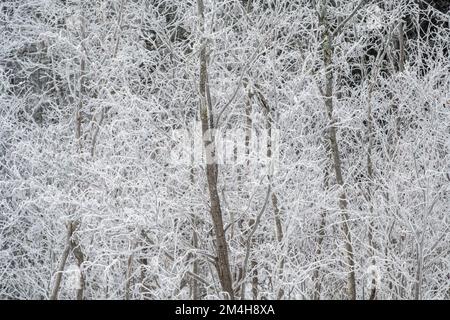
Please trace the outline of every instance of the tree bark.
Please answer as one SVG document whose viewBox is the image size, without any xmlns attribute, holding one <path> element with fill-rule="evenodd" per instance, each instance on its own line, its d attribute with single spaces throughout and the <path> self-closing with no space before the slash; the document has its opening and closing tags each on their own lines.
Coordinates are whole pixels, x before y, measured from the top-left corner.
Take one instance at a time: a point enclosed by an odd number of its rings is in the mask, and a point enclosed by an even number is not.
<svg viewBox="0 0 450 320">
<path fill-rule="evenodd" d="M 329 122 L 328 137 L 330 145 L 331 156 L 334 167 L 336 181 L 341 189 L 339 197 L 339 206 L 343 220 L 342 227 L 344 235 L 346 256 L 348 267 L 348 286 L 347 290 L 348 296 L 352 300 L 356 299 L 356 283 L 354 267 L 355 263 L 354 258 L 353 248 L 350 230 L 348 222 L 349 221 L 347 197 L 344 188 L 344 181 L 342 171 L 341 158 L 338 145 L 336 121 L 333 114 L 333 67 L 332 63 L 333 51 L 333 39 L 328 25 L 325 21 L 326 13 L 326 6 L 324 6 L 321 16 L 321 23 L 324 27 L 323 38 L 323 55 L 325 71 L 325 98 L 324 96 L 326 110 Z"/>
<path fill-rule="evenodd" d="M 274 166 L 273 159 L 273 147 L 272 143 L 273 137 L 273 116 L 268 102 L 263 94 L 262 95 L 261 88 L 256 84 L 258 99 L 264 112 L 266 116 L 266 126 L 268 135 L 267 146 L 267 155 L 269 167 L 269 180 L 272 185 L 274 180 L 272 178 Z M 275 192 L 271 190 L 271 200 L 274 213 L 276 236 L 277 241 L 280 246 L 282 245 L 283 237 L 283 231 L 281 219 L 281 214 L 278 203 L 278 198 Z M 285 259 L 286 258 L 282 257 L 280 263 L 278 271 L 278 277 L 281 278 L 283 273 L 285 263 Z M 281 300 L 284 295 L 284 290 L 280 285 L 277 295 L 277 300 Z"/>
<path fill-rule="evenodd" d="M 73 232 L 71 223 L 67 223 L 67 232 L 66 245 L 60 260 L 56 274 L 55 284 L 54 284 L 52 292 L 50 296 L 50 300 L 57 300 L 62 278 L 62 274 L 64 270 L 70 251 L 71 246 L 70 243 L 70 239 L 72 235 Z"/>
<path fill-rule="evenodd" d="M 208 104 L 212 101 L 208 97 L 208 83 L 207 60 L 206 50 L 207 44 L 205 39 L 202 39 L 202 47 L 200 53 L 200 111 L 202 128 L 203 142 L 206 160 L 206 172 L 210 202 L 210 214 L 212 219 L 216 241 L 216 252 L 217 254 L 216 267 L 218 275 L 223 291 L 227 292 L 230 299 L 234 300 L 234 294 L 232 286 L 232 278 L 230 270 L 228 252 L 228 246 L 225 235 L 222 212 L 221 207 L 220 200 L 217 188 L 218 178 L 218 165 L 216 159 L 216 152 L 214 135 L 211 118 L 212 106 Z M 201 24 L 202 32 L 204 29 L 204 7 L 203 0 L 197 0 L 198 8 Z"/>
</svg>

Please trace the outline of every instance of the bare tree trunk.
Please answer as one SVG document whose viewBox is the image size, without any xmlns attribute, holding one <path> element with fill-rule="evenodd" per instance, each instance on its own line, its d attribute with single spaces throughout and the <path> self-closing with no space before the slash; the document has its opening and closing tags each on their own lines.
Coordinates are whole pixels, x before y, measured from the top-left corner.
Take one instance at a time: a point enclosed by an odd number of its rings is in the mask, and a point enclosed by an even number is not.
<svg viewBox="0 0 450 320">
<path fill-rule="evenodd" d="M 69 255 L 72 250 L 78 266 L 80 271 L 80 279 L 78 279 L 80 286 L 77 290 L 77 300 L 83 300 L 84 284 L 84 277 L 82 271 L 82 264 L 84 261 L 84 256 L 79 245 L 76 240 L 73 239 L 73 234 L 78 227 L 79 223 L 72 221 L 67 222 L 67 227 L 66 246 L 64 250 L 56 274 L 55 283 L 49 300 L 58 300 L 58 293 L 61 285 L 62 275 Z"/>
<path fill-rule="evenodd" d="M 57 300 L 62 278 L 62 274 L 64 270 L 70 251 L 71 247 L 70 240 L 71 237 L 73 232 L 72 227 L 72 223 L 68 223 L 67 228 L 66 245 L 60 260 L 56 274 L 55 284 L 54 284 L 52 292 L 50 296 L 50 300 Z"/>
<path fill-rule="evenodd" d="M 253 124 L 252 117 L 252 100 L 254 95 L 248 87 L 248 79 L 244 78 L 243 83 L 247 91 L 247 94 L 245 104 L 245 135 L 244 139 L 245 161 L 244 169 L 240 171 L 237 178 L 239 186 L 238 192 L 243 193 L 244 198 L 247 202 L 251 196 L 244 190 L 240 184 L 243 176 L 251 174 L 250 161 L 249 157 L 250 155 L 250 143 L 252 136 L 252 128 Z M 237 272 L 236 283 L 240 285 L 236 288 L 236 292 L 246 292 L 241 288 L 246 284 L 242 282 L 244 274 L 244 262 L 238 265 Z M 240 240 L 243 245 L 247 242 L 245 236 L 249 233 L 248 229 L 244 227 L 243 223 L 247 216 L 242 216 L 238 223 L 240 231 Z M 253 268 L 252 289 L 252 294 L 254 298 L 258 296 L 258 271 Z M 256 265 L 256 261 L 252 258 L 250 264 L 252 268 Z M 237 150 L 236 146 L 234 151 L 235 155 L 235 161 L 238 161 Z M 250 219 L 249 223 L 250 229 L 254 223 L 254 219 Z M 241 294 L 241 299 L 244 297 Z"/>
<path fill-rule="evenodd" d="M 191 220 L 192 226 L 192 244 L 195 249 L 197 249 L 199 245 L 199 240 L 197 231 L 198 219 L 194 213 L 194 208 L 192 208 L 192 222 Z M 191 277 L 190 282 L 190 295 L 193 300 L 200 300 L 200 293 L 199 282 L 195 277 Z M 190 177 L 191 185 L 194 186 L 195 180 L 194 160 L 194 156 L 192 153 L 191 158 L 191 162 Z M 196 256 L 194 254 L 193 261 L 192 272 L 195 276 L 199 276 L 199 262 Z M 192 139 L 192 150 L 194 150 L 194 142 Z"/>
<path fill-rule="evenodd" d="M 197 279 L 193 277 L 190 282 L 191 290 L 191 296 L 193 300 L 200 300 L 200 292 L 199 283 Z M 198 237 L 197 228 L 198 222 L 197 217 L 194 216 L 192 219 L 193 228 L 192 235 L 192 245 L 196 250 L 199 246 L 199 241 Z M 196 255 L 194 255 L 193 260 L 192 273 L 196 276 L 200 275 L 199 274 L 199 262 Z M 194 182 L 193 177 L 193 168 L 192 171 L 192 182 Z"/>
<path fill-rule="evenodd" d="M 246 282 L 245 281 L 247 270 L 247 265 L 251 254 L 252 238 L 258 227 L 260 223 L 263 212 L 264 213 L 268 203 L 270 194 L 271 194 L 271 186 L 269 182 L 269 185 L 263 206 L 258 214 L 257 213 L 256 219 L 252 219 L 251 223 L 250 221 L 251 226 L 251 230 L 247 238 L 246 243 L 246 254 L 244 260 L 243 266 L 242 281 L 243 281 L 241 289 L 241 299 L 244 300 L 245 298 L 245 286 Z"/>
<path fill-rule="evenodd" d="M 315 257 L 316 262 L 321 259 L 320 258 L 322 253 L 322 246 L 325 235 L 326 215 L 326 211 L 324 208 L 321 213 L 321 220 L 318 232 L 319 232 L 319 237 L 318 237 L 316 253 L 316 259 Z M 320 268 L 321 267 L 317 266 L 314 271 L 313 275 L 314 289 L 314 300 L 320 300 L 321 290 L 321 284 L 319 276 Z"/>
<path fill-rule="evenodd" d="M 76 296 L 77 300 L 83 300 L 83 298 L 85 283 L 82 267 L 84 267 L 82 265 L 84 261 L 85 260 L 84 255 L 79 244 L 77 240 L 73 239 L 73 234 L 70 240 L 72 250 L 77 262 L 78 267 L 80 272 L 79 277 L 80 275 L 79 283 L 80 287 L 77 289 L 77 293 Z M 78 227 L 79 226 L 79 222 L 72 222 L 72 230 L 75 231 Z"/>
<path fill-rule="evenodd" d="M 133 256 L 133 252 L 132 252 L 128 258 L 127 263 L 126 281 L 125 288 L 125 300 L 129 300 L 130 298 L 131 279 L 132 273 Z M 135 246 L 135 245 L 133 245 L 133 250 L 134 252 Z"/>
<path fill-rule="evenodd" d="M 81 57 L 80 66 L 80 76 L 78 80 L 79 81 L 78 96 L 78 100 L 77 107 L 75 113 L 75 122 L 76 126 L 75 131 L 78 147 L 78 152 L 81 152 L 82 148 L 82 129 L 81 124 L 82 126 L 82 116 L 83 100 L 84 86 L 86 63 L 84 57 Z M 80 27 L 80 35 L 83 42 L 86 37 L 85 34 L 85 20 L 82 16 Z"/>
<path fill-rule="evenodd" d="M 321 15 L 321 23 L 325 28 L 323 35 L 323 53 L 326 81 L 325 86 L 324 99 L 329 122 L 329 129 L 328 136 L 330 144 L 331 158 L 332 158 L 334 167 L 336 180 L 341 189 L 339 197 L 339 208 L 340 208 L 343 220 L 342 227 L 344 235 L 345 241 L 346 258 L 349 270 L 348 275 L 348 297 L 353 300 L 356 299 L 356 283 L 354 267 L 355 266 L 353 248 L 349 224 L 348 207 L 347 199 L 344 187 L 344 181 L 342 173 L 341 159 L 338 145 L 337 136 L 336 120 L 333 114 L 333 67 L 332 63 L 333 49 L 332 36 L 328 25 L 325 21 L 326 13 L 326 6 L 324 6 Z"/>
<path fill-rule="evenodd" d="M 192 278 L 190 284 L 191 282 L 191 296 L 193 300 L 199 300 L 200 298 L 199 285 L 197 278 Z M 194 255 L 194 258 L 192 272 L 196 277 L 199 273 L 199 264 L 197 259 Z M 193 248 L 198 248 L 198 236 L 196 230 L 195 230 L 193 230 L 192 237 Z M 194 226 L 194 229 L 195 229 L 196 225 L 195 217 L 193 222 Z"/>
<path fill-rule="evenodd" d="M 227 292 L 230 299 L 234 299 L 234 294 L 232 286 L 232 278 L 230 270 L 228 252 L 228 246 L 225 235 L 220 200 L 217 188 L 218 176 L 218 165 L 216 161 L 216 152 L 212 116 L 212 107 L 208 98 L 208 76 L 207 69 L 206 40 L 202 38 L 202 47 L 200 53 L 200 88 L 201 102 L 200 111 L 202 127 L 203 142 L 206 158 L 206 171 L 210 201 L 210 212 L 212 219 L 216 241 L 216 249 L 217 253 L 216 268 L 223 291 Z M 201 29 L 204 30 L 204 7 L 203 0 L 197 0 L 199 14 L 201 22 Z"/>
<path fill-rule="evenodd" d="M 279 245 L 282 245 L 283 239 L 283 232 L 281 220 L 280 215 L 280 211 L 278 205 L 278 199 L 275 193 L 276 192 L 272 192 L 272 205 L 274 210 L 274 214 L 276 229 L 276 234 Z M 278 272 L 278 277 L 281 278 L 283 274 L 284 270 L 285 260 L 284 255 L 281 259 Z M 282 286 L 280 286 L 277 295 L 277 300 L 281 300 L 284 296 L 285 292 Z"/>
<path fill-rule="evenodd" d="M 77 151 L 80 155 L 83 147 L 82 140 L 83 140 L 82 123 L 83 96 L 84 92 L 84 84 L 86 73 L 86 62 L 84 58 L 85 57 L 81 57 L 80 66 L 80 72 L 78 94 L 78 101 L 75 113 L 75 136 L 77 144 Z M 82 264 L 84 261 L 84 255 L 80 247 L 78 242 L 73 238 L 73 234 L 80 224 L 79 220 L 67 222 L 70 226 L 71 234 L 70 238 L 68 239 L 69 247 L 72 251 L 75 258 L 80 272 L 78 281 L 80 286 L 77 290 L 76 297 L 77 300 L 82 300 L 83 296 L 85 283 L 84 282 L 84 277 L 82 269 Z M 86 21 L 82 15 L 81 19 L 80 30 L 80 34 L 82 41 L 86 38 L 85 31 L 86 27 L 85 25 Z"/>
<path fill-rule="evenodd" d="M 266 116 L 266 123 L 268 136 L 267 147 L 267 155 L 270 168 L 270 175 L 269 179 L 273 184 L 272 174 L 273 174 L 272 170 L 274 165 L 273 160 L 273 147 L 272 143 L 273 137 L 273 117 L 268 102 L 262 93 L 259 86 L 256 84 L 257 91 L 257 95 L 262 108 Z M 283 236 L 283 231 L 281 219 L 281 214 L 278 203 L 278 197 L 274 191 L 271 191 L 271 199 L 272 205 L 274 212 L 274 216 L 277 242 L 282 246 Z M 285 263 L 285 259 L 286 258 L 282 257 L 280 263 L 278 271 L 278 277 L 281 278 L 283 273 Z M 277 299 L 280 300 L 284 297 L 284 290 L 281 285 L 277 294 Z"/>
<path fill-rule="evenodd" d="M 253 268 L 252 286 L 252 292 L 253 300 L 257 300 L 258 298 L 258 283 L 259 285 L 258 275 L 257 262 L 253 259 L 252 258 L 251 265 L 252 270 Z"/>
<path fill-rule="evenodd" d="M 372 195 L 373 185 L 373 172 L 372 157 L 373 135 L 373 123 L 371 102 L 372 94 L 372 86 L 370 86 L 368 94 L 368 100 L 367 123 L 368 146 L 367 155 L 367 173 L 368 177 L 367 196 L 367 200 L 369 204 L 369 211 L 370 217 L 368 234 L 369 242 L 369 251 L 371 256 L 375 255 L 374 254 L 373 227 L 372 219 L 374 210 L 373 205 Z M 377 293 L 376 283 L 372 283 L 369 299 L 374 301 L 376 298 L 376 291 Z M 376 263 L 373 260 L 372 263 Z M 375 281 L 374 279 L 371 281 Z"/>
<path fill-rule="evenodd" d="M 372 105 L 372 94 L 377 80 L 379 68 L 386 53 L 386 48 L 384 47 L 378 52 L 370 77 L 369 82 L 367 107 L 367 140 L 368 144 L 367 151 L 367 171 L 368 183 L 366 192 L 367 194 L 367 199 L 369 206 L 369 210 L 370 218 L 368 234 L 369 242 L 369 251 L 371 256 L 373 257 L 375 253 L 375 243 L 373 238 L 374 228 L 372 219 L 374 214 L 373 199 L 372 195 L 374 188 L 374 177 L 372 157 L 373 141 L 374 133 L 373 128 Z M 377 293 L 376 280 L 373 278 L 369 299 L 374 301 L 377 297 Z M 374 260 L 370 263 L 375 264 Z"/>
<path fill-rule="evenodd" d="M 370 217 L 368 234 L 369 242 L 369 251 L 371 256 L 373 256 L 375 252 L 374 242 L 373 237 L 373 230 L 374 228 L 372 219 L 374 212 L 372 195 L 373 185 L 373 169 L 372 158 L 373 134 L 373 123 L 371 103 L 372 93 L 372 86 L 370 86 L 368 94 L 368 112 L 367 117 L 368 129 L 368 139 L 367 162 L 368 185 L 367 188 L 367 200 L 369 204 L 369 211 Z M 374 278 L 372 285 L 369 298 L 371 300 L 376 300 L 377 288 Z M 371 262 L 375 265 L 375 260 Z"/>
<path fill-rule="evenodd" d="M 421 287 L 422 289 L 423 273 L 423 236 L 422 234 L 422 239 L 417 245 L 417 264 L 416 279 L 414 297 L 415 300 L 421 300 L 422 298 L 422 292 Z"/>
<path fill-rule="evenodd" d="M 404 22 L 402 21 L 399 25 L 399 49 L 399 71 L 402 72 L 404 71 L 405 57 L 404 29 Z"/>
</svg>

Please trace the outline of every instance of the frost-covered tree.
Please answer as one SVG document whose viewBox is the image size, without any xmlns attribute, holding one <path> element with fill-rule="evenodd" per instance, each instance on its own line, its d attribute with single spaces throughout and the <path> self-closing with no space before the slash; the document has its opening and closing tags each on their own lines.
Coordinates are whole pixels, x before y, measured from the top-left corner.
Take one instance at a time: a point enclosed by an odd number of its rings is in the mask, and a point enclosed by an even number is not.
<svg viewBox="0 0 450 320">
<path fill-rule="evenodd" d="M 449 8 L 444 1 L 406 0 L 398 1 L 350 0 L 245 0 L 223 1 L 201 0 L 104 0 L 100 1 L 12 0 L 0 3 L 0 253 L 0 299 L 449 299 L 450 241 L 449 201 L 450 45 Z"/>
</svg>

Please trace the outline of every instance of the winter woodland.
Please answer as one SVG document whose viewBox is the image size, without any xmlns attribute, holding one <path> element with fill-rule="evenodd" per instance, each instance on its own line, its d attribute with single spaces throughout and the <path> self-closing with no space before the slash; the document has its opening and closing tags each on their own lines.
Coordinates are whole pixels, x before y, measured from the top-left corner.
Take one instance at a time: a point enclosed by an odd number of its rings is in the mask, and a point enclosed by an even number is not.
<svg viewBox="0 0 450 320">
<path fill-rule="evenodd" d="M 3 0 L 0 4 L 0 299 L 312 299 L 450 299 L 450 0 Z"/>
</svg>

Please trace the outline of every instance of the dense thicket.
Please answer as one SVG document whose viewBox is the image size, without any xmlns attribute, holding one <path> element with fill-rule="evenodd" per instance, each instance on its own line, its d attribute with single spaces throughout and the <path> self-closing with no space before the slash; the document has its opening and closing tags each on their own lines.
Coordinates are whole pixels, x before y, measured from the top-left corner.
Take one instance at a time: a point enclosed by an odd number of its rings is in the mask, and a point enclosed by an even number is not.
<svg viewBox="0 0 450 320">
<path fill-rule="evenodd" d="M 450 55 L 449 1 L 443 0 L 271 0 L 267 1 L 247 0 L 104 0 L 100 1 L 14 0 L 0 2 L 0 299 L 10 299 L 284 299 L 450 299 L 450 155 Z"/>
</svg>

